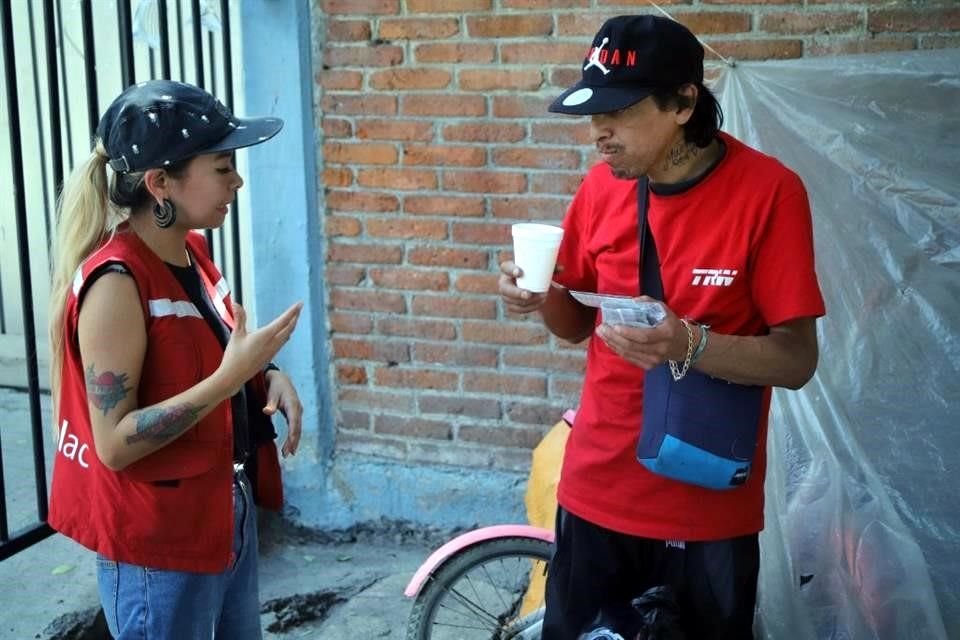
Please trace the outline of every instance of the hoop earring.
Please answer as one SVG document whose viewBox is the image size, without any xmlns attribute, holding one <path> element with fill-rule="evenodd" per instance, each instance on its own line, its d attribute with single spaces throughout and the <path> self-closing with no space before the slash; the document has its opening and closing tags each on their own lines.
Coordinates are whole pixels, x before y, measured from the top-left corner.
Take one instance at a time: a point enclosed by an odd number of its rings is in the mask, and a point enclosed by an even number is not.
<svg viewBox="0 0 960 640">
<path fill-rule="evenodd" d="M 177 215 L 176 209 L 173 203 L 168 199 L 163 199 L 164 202 L 155 204 L 153 209 L 155 224 L 160 228 L 168 228 L 176 221 Z"/>
</svg>

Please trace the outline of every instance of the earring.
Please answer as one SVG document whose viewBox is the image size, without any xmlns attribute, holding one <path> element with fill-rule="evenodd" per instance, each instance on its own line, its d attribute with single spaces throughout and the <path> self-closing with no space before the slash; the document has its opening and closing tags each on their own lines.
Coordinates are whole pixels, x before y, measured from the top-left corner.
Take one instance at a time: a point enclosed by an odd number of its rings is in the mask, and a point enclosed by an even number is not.
<svg viewBox="0 0 960 640">
<path fill-rule="evenodd" d="M 155 204 L 153 211 L 156 225 L 160 228 L 168 228 L 176 221 L 177 213 L 174 204 L 168 199 L 163 199 L 162 203 Z"/>
</svg>

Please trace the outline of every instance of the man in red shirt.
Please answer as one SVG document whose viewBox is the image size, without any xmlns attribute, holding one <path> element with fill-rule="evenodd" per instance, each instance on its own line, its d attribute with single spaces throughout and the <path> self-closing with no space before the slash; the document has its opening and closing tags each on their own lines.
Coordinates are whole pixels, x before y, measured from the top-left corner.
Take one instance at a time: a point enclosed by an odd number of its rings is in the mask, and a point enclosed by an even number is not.
<svg viewBox="0 0 960 640">
<path fill-rule="evenodd" d="M 811 218 L 806 192 L 799 177 L 776 160 L 719 131 L 722 117 L 717 100 L 703 84 L 703 49 L 694 36 L 677 22 L 652 16 L 624 16 L 608 20 L 596 35 L 583 66 L 582 80 L 553 101 L 550 111 L 591 116 L 591 133 L 601 160 L 587 174 L 566 215 L 554 284 L 547 293 L 533 293 L 516 287 L 520 270 L 512 261 L 501 264 L 500 293 L 510 312 L 540 312 L 551 333 L 577 343 L 591 336 L 580 407 L 565 452 L 558 494 L 557 547 L 548 578 L 543 640 L 573 639 L 588 627 L 601 609 L 618 608 L 651 587 L 668 584 L 675 592 L 687 638 L 751 638 L 759 560 L 758 535 L 763 526 L 763 486 L 770 387 L 801 388 L 814 374 L 818 357 L 815 319 L 825 313 L 814 266 Z M 676 378 L 690 371 L 737 384 L 764 387 L 752 469 L 743 484 L 726 490 L 710 489 L 655 474 L 636 461 L 636 450 L 643 414 L 644 373 L 670 361 Z M 652 328 L 604 324 L 597 309 L 578 303 L 569 290 L 636 297 L 641 295 L 637 178 L 649 178 L 647 220 L 659 261 L 666 320 Z"/>
</svg>

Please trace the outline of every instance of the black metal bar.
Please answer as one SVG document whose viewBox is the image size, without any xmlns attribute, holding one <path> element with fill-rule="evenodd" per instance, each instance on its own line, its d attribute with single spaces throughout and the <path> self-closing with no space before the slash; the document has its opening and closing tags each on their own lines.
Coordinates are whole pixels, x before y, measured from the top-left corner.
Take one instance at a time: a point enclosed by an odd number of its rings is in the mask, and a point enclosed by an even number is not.
<svg viewBox="0 0 960 640">
<path fill-rule="evenodd" d="M 125 88 L 135 83 L 135 67 L 132 34 L 132 20 L 130 0 L 117 0 L 117 9 L 120 45 L 121 71 L 122 88 Z"/>
<path fill-rule="evenodd" d="M 54 21 L 54 8 L 52 0 L 44 0 L 44 10 L 45 44 L 47 67 L 48 114 L 50 127 L 52 177 L 55 196 L 59 196 L 64 177 L 59 95 L 56 35 Z"/>
<path fill-rule="evenodd" d="M 41 192 L 43 203 L 44 238 L 47 247 L 51 246 L 52 233 L 50 221 L 50 213 L 51 209 L 48 188 L 46 145 L 46 138 L 41 103 L 38 56 L 34 25 L 34 18 L 33 3 L 27 3 L 28 19 L 30 38 L 31 70 L 34 92 L 35 117 L 38 124 L 37 129 L 37 134 L 40 157 L 41 185 Z M 53 264 L 48 251 L 48 268 Z"/>
<path fill-rule="evenodd" d="M 192 22 L 192 31 L 194 52 L 195 72 L 195 84 L 201 88 L 205 88 L 203 57 L 203 51 L 202 30 L 200 4 L 200 0 L 191 0 Z"/>
<path fill-rule="evenodd" d="M 234 93 L 232 62 L 232 48 L 229 6 L 229 0 L 221 0 L 220 4 L 221 22 L 221 35 L 223 54 L 224 82 L 225 86 L 224 95 L 226 105 L 232 112 L 234 107 Z M 233 300 L 239 304 L 243 304 L 242 264 L 240 251 L 241 243 L 240 234 L 239 205 L 236 199 L 232 206 L 231 229 L 233 286 L 232 288 Z"/>
<path fill-rule="evenodd" d="M 70 105 L 65 58 L 64 35 L 62 17 L 62 9 L 61 0 L 56 0 L 57 20 L 57 30 L 60 36 L 60 45 L 58 48 L 60 69 L 65 71 L 59 76 L 62 83 L 63 104 L 65 131 L 67 143 L 68 166 L 74 166 L 72 131 L 70 112 Z M 60 109 L 59 103 L 56 110 Z M 62 174 L 60 183 L 62 184 Z"/>
<path fill-rule="evenodd" d="M 88 138 L 92 140 L 99 121 L 99 107 L 97 85 L 93 21 L 91 0 L 81 0 L 80 6 L 83 37 L 85 77 L 87 100 L 87 109 L 89 133 Z"/>
<path fill-rule="evenodd" d="M 48 524 L 37 524 L 25 529 L 16 531 L 12 539 L 0 538 L 0 561 L 4 560 L 21 551 L 54 534 L 55 532 Z"/>
<path fill-rule="evenodd" d="M 161 78 L 166 79 L 171 79 L 169 31 L 167 5 L 166 0 L 159 0 L 157 5 L 158 11 L 161 69 Z"/>
<path fill-rule="evenodd" d="M 182 24 L 183 24 L 181 0 L 175 0 L 176 10 L 176 21 L 178 44 L 178 48 L 179 56 L 178 60 L 179 72 L 179 80 L 184 81 L 186 80 L 184 46 L 184 38 Z"/>
<path fill-rule="evenodd" d="M 3 9 L 0 20 L 2 25 L 7 96 L 11 165 L 13 173 L 14 198 L 22 304 L 23 326 L 33 441 L 35 478 L 39 519 L 44 522 L 47 518 L 47 501 L 45 463 L 43 452 L 43 431 L 39 398 L 38 371 L 32 285 L 29 263 L 29 248 L 24 187 L 25 181 L 22 163 L 18 161 L 22 152 L 19 113 L 19 101 L 16 78 L 15 49 L 13 39 L 12 19 L 8 3 L 0 3 Z M 7 532 L 5 490 L 3 485 L 2 450 L 0 445 L 0 505 L 3 509 L 3 517 L 0 521 L 0 539 L 5 539 Z"/>
</svg>

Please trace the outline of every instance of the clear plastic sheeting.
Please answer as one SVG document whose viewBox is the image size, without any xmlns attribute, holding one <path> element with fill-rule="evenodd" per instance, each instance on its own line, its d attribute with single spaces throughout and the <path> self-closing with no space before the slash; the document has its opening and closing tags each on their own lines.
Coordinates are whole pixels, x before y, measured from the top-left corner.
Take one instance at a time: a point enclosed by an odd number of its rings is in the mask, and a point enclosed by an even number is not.
<svg viewBox="0 0 960 640">
<path fill-rule="evenodd" d="M 771 424 L 765 531 L 761 538 L 760 622 L 762 637 L 774 639 L 960 639 L 960 416 L 960 96 L 960 49 L 743 64 L 723 70 L 717 84 L 728 132 L 780 159 L 803 177 L 813 205 L 818 271 L 829 314 L 819 324 L 821 359 L 816 377 L 800 392 L 777 390 Z"/>
</svg>

